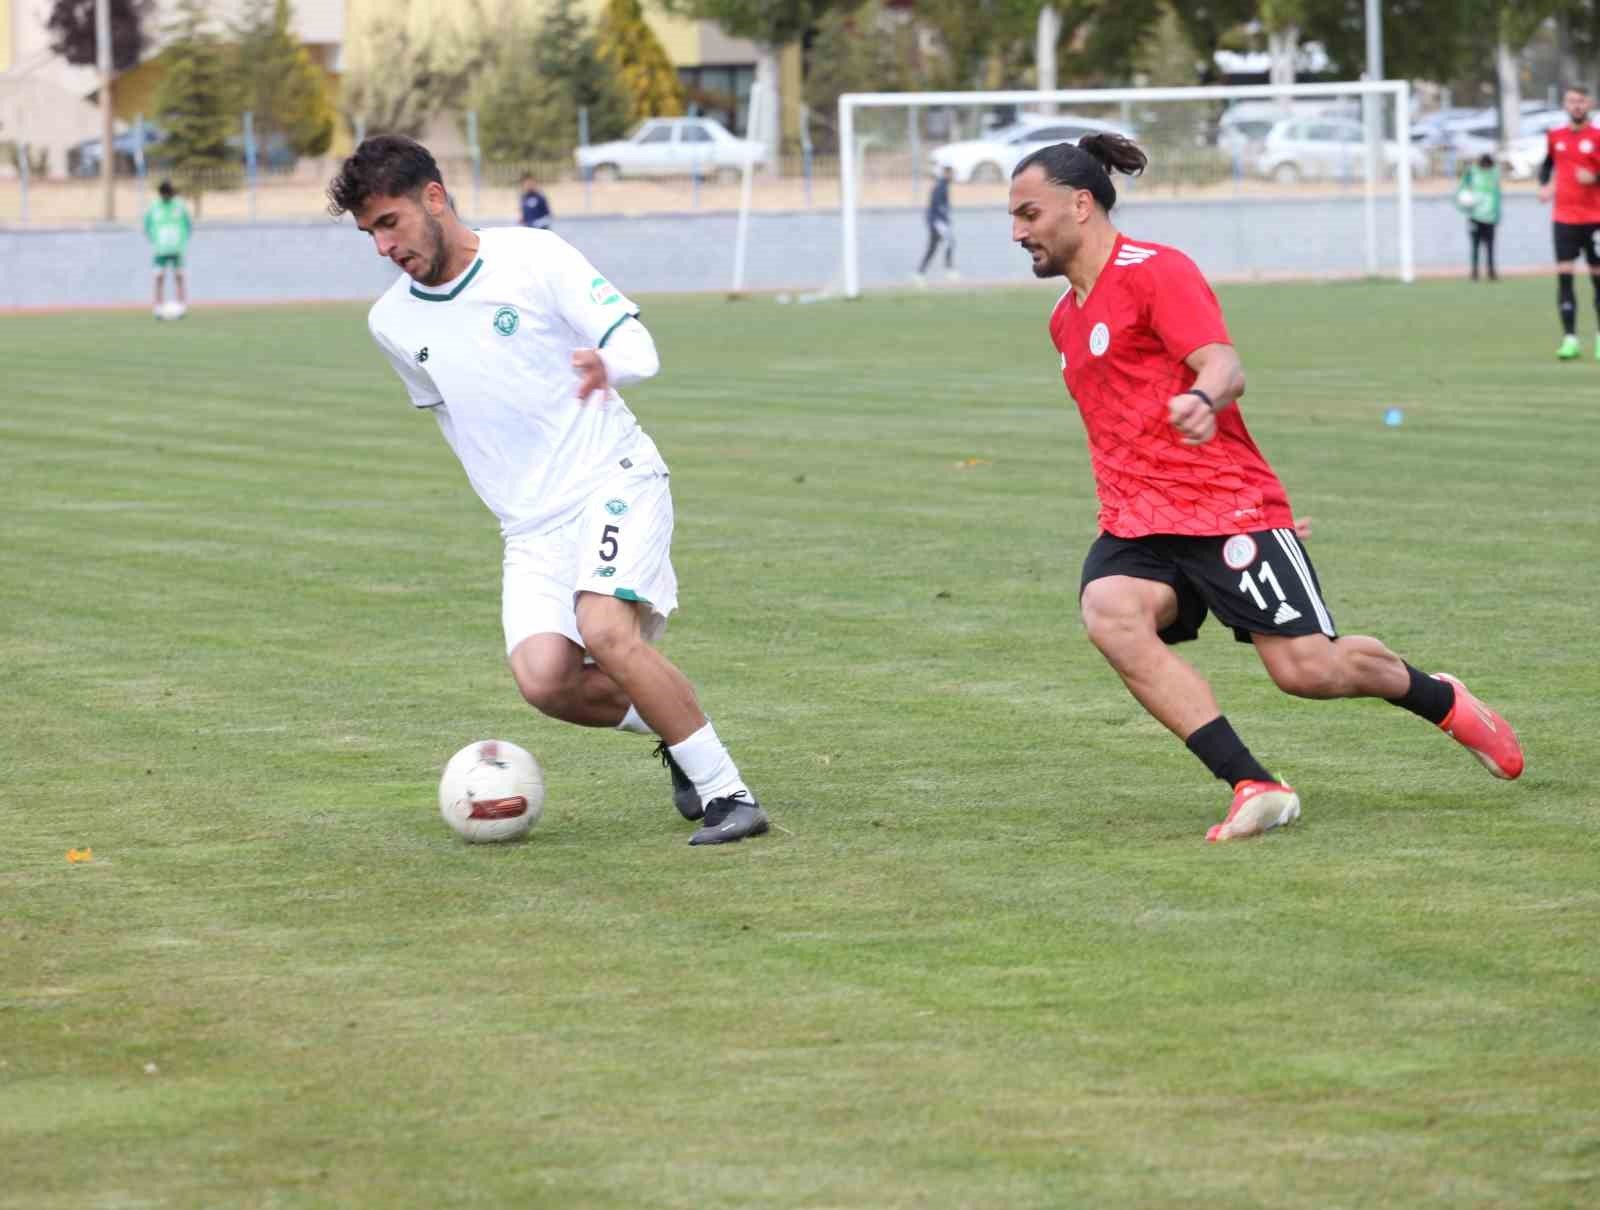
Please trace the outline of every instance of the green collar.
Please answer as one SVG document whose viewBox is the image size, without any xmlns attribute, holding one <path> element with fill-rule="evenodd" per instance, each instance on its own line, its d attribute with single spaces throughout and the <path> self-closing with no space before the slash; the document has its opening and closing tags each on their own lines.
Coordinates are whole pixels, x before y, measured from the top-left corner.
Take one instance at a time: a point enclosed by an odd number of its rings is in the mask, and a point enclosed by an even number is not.
<svg viewBox="0 0 1600 1210">
<path fill-rule="evenodd" d="M 484 262 L 480 256 L 458 284 L 448 294 L 430 293 L 421 290 L 414 282 L 409 290 L 413 297 L 426 301 L 435 302 L 448 302 L 457 297 L 470 283 L 478 273 Z"/>
</svg>

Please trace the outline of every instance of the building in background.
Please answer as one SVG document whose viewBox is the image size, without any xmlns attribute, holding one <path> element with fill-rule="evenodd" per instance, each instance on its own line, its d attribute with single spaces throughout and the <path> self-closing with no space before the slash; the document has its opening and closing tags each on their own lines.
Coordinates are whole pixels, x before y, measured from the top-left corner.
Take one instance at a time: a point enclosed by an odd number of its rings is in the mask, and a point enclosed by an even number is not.
<svg viewBox="0 0 1600 1210">
<path fill-rule="evenodd" d="M 100 133 L 94 95 L 98 80 L 92 67 L 72 67 L 51 51 L 47 22 L 51 0 L 0 0 L 0 143 L 25 140 L 36 154 L 43 149 L 52 176 L 66 172 L 68 149 Z M 714 23 L 669 17 L 647 6 L 646 16 L 679 74 L 692 105 L 736 131 L 744 131 L 759 52 L 752 41 L 727 37 Z M 453 0 L 294 0 L 292 29 L 336 85 L 370 20 L 394 20 L 398 11 L 418 36 L 433 36 L 468 18 L 470 7 Z M 154 0 L 144 25 L 148 45 L 143 62 L 117 76 L 113 89 L 113 107 L 121 129 L 141 115 L 150 116 L 161 73 L 162 33 L 176 13 L 176 0 Z M 779 110 L 784 140 L 798 139 L 801 116 L 801 58 L 798 46 L 788 48 L 779 56 Z M 461 155 L 466 150 L 462 124 L 455 114 L 436 119 L 423 134 L 443 156 Z M 483 0 L 491 13 L 539 18 L 549 0 Z M 211 0 L 210 9 L 219 30 L 238 18 L 245 0 Z M 332 151 L 347 152 L 354 134 L 341 123 Z M 597 18 L 606 0 L 581 0 L 579 8 L 592 19 Z M 0 156 L 0 174 L 10 171 L 10 156 Z"/>
</svg>

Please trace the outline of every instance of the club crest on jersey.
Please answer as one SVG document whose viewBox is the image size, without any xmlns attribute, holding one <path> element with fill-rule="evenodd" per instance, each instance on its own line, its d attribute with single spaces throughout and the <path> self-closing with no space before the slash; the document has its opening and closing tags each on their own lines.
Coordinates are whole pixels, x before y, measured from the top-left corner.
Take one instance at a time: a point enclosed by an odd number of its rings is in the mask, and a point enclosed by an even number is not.
<svg viewBox="0 0 1600 1210">
<path fill-rule="evenodd" d="M 1109 349 L 1110 339 L 1109 327 L 1103 322 L 1098 322 L 1091 331 L 1089 339 L 1089 350 L 1096 357 L 1102 356 Z"/>
<path fill-rule="evenodd" d="M 619 516 L 627 512 L 629 507 L 626 502 L 617 498 L 606 501 L 604 506 L 609 514 L 615 516 Z"/>
<path fill-rule="evenodd" d="M 519 314 L 515 308 L 508 306 L 503 306 L 496 311 L 493 318 L 493 326 L 501 335 L 509 337 L 517 331 L 519 324 Z"/>
<path fill-rule="evenodd" d="M 1579 142 L 1579 149 L 1581 153 L 1588 154 L 1592 152 L 1594 148 L 1593 142 L 1587 138 Z"/>
<path fill-rule="evenodd" d="M 1255 540 L 1248 535 L 1239 534 L 1228 538 L 1223 547 L 1222 554 L 1226 566 L 1232 570 L 1244 570 L 1255 562 L 1258 550 Z"/>
<path fill-rule="evenodd" d="M 599 305 L 610 305 L 620 301 L 620 295 L 612 285 L 602 276 L 597 276 L 592 281 L 590 287 L 590 297 L 593 302 Z"/>
</svg>

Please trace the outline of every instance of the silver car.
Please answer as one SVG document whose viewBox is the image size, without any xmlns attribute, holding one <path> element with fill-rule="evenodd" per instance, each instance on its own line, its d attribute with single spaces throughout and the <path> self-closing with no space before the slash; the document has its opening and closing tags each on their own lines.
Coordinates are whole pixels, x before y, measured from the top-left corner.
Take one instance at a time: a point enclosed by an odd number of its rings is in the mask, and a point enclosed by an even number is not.
<svg viewBox="0 0 1600 1210">
<path fill-rule="evenodd" d="M 575 157 L 580 173 L 596 180 L 615 180 L 623 177 L 704 175 L 730 177 L 740 174 L 746 163 L 764 167 L 768 157 L 763 144 L 734 136 L 718 121 L 701 117 L 667 117 L 642 120 L 626 138 L 575 149 Z"/>
<path fill-rule="evenodd" d="M 1364 126 L 1360 121 L 1333 117 L 1287 119 L 1277 123 L 1268 134 L 1258 165 L 1259 174 L 1287 183 L 1308 179 L 1359 179 L 1364 172 L 1365 142 Z M 1382 173 L 1393 174 L 1404 155 L 1409 159 L 1413 175 L 1421 174 L 1426 164 L 1426 155 L 1419 149 L 1388 138 L 1381 143 Z"/>
<path fill-rule="evenodd" d="M 1035 150 L 1061 142 L 1075 142 L 1084 135 L 1094 133 L 1128 134 L 1123 128 L 1091 118 L 1063 114 L 1048 117 L 1035 115 L 992 132 L 983 138 L 949 143 L 934 150 L 929 157 L 936 171 L 951 168 L 955 180 L 960 183 L 1006 180 L 1017 163 Z"/>
</svg>

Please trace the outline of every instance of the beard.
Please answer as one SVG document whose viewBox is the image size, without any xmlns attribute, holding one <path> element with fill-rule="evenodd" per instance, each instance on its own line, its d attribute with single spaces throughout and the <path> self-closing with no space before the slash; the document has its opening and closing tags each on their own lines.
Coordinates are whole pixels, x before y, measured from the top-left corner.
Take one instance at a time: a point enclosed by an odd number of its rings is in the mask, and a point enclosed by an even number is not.
<svg viewBox="0 0 1600 1210">
<path fill-rule="evenodd" d="M 439 285 L 445 280 L 444 271 L 447 259 L 443 226 L 437 219 L 424 213 L 423 218 L 425 228 L 431 244 L 426 269 L 416 277 L 424 285 Z"/>
<path fill-rule="evenodd" d="M 1041 247 L 1031 248 L 1023 245 L 1024 251 L 1028 252 L 1031 259 L 1031 269 L 1036 278 L 1045 279 L 1064 275 L 1065 269 L 1062 259 L 1051 255 Z M 1035 250 L 1042 255 L 1035 255 Z"/>
</svg>

